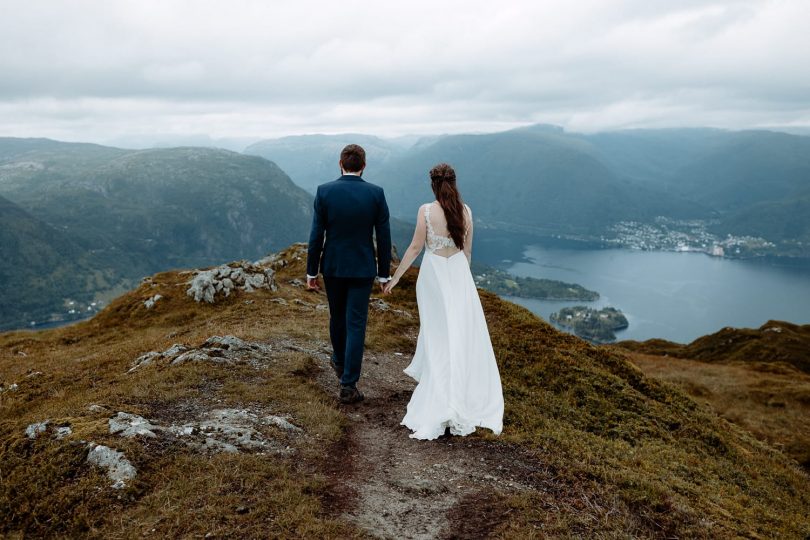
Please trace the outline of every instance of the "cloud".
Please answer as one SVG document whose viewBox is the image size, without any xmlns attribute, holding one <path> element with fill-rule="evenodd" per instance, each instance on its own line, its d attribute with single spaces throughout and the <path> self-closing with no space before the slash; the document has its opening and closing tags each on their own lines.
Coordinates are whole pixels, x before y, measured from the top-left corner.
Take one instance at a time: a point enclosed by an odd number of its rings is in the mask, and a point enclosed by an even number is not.
<svg viewBox="0 0 810 540">
<path fill-rule="evenodd" d="M 74 140 L 103 140 L 127 134 L 184 133 L 255 137 L 311 132 L 367 131 L 387 135 L 499 129 L 534 122 L 550 122 L 585 131 L 626 127 L 708 125 L 737 128 L 784 124 L 810 124 L 810 15 L 805 0 L 645 0 L 511 1 L 379 2 L 348 0 L 340 3 L 305 1 L 88 1 L 40 2 L 6 0 L 0 23 L 0 135 L 59 137 Z"/>
</svg>

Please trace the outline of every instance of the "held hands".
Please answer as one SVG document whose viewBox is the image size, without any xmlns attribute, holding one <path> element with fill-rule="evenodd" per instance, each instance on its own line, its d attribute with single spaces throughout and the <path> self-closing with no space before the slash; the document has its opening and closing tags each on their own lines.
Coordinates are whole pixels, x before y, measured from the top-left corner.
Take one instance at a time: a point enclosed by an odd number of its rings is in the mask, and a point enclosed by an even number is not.
<svg viewBox="0 0 810 540">
<path fill-rule="evenodd" d="M 321 290 L 317 277 L 313 278 L 308 277 L 307 280 L 307 289 L 310 290 L 315 291 L 317 292 Z"/>
<path fill-rule="evenodd" d="M 383 293 L 387 295 L 391 294 L 392 290 L 397 284 L 399 280 L 399 278 L 395 277 L 390 280 L 384 284 L 382 285 L 383 289 Z"/>
</svg>

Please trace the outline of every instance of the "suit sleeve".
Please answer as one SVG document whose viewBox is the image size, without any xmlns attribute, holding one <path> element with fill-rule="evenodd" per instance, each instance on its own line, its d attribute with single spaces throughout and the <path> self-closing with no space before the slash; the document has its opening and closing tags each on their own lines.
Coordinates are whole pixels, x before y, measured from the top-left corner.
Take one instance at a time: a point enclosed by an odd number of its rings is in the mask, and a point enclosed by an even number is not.
<svg viewBox="0 0 810 540">
<path fill-rule="evenodd" d="M 307 263 L 307 274 L 313 276 L 317 276 L 319 272 L 320 264 L 324 241 L 325 225 L 325 217 L 322 206 L 320 187 L 315 194 L 313 217 L 308 246 Z"/>
<path fill-rule="evenodd" d="M 380 204 L 378 211 L 377 219 L 375 223 L 375 231 L 377 246 L 377 256 L 378 268 L 377 273 L 378 277 L 385 278 L 390 277 L 391 252 L 391 242 L 389 217 L 389 210 L 385 196 L 384 191 L 380 191 Z"/>
</svg>

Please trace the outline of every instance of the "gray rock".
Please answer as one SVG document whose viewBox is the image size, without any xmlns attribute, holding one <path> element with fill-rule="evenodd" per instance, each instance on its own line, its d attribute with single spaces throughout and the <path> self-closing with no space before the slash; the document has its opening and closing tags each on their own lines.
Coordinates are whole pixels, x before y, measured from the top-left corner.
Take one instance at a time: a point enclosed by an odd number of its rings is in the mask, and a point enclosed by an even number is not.
<svg viewBox="0 0 810 540">
<path fill-rule="evenodd" d="M 160 352 L 150 351 L 138 357 L 128 371 L 130 373 L 142 367 L 152 364 L 155 359 L 162 356 Z"/>
<path fill-rule="evenodd" d="M 288 420 L 282 417 L 274 415 L 270 415 L 262 418 L 263 423 L 274 425 L 283 429 L 287 431 L 298 432 L 304 431 L 300 427 L 296 426 L 288 421 Z"/>
<path fill-rule="evenodd" d="M 169 348 L 162 352 L 152 351 L 146 353 L 137 358 L 129 370 L 130 373 L 138 369 L 149 365 L 160 359 L 171 359 L 188 350 L 188 347 L 179 343 L 175 343 Z"/>
<path fill-rule="evenodd" d="M 188 347 L 180 343 L 175 343 L 169 348 L 161 353 L 164 358 L 171 358 L 176 356 L 183 352 L 187 351 Z"/>
<path fill-rule="evenodd" d="M 67 426 L 60 426 L 55 429 L 55 437 L 58 441 L 72 434 L 72 429 L 69 425 Z"/>
<path fill-rule="evenodd" d="M 198 302 L 204 301 L 210 303 L 214 303 L 218 292 L 227 297 L 236 289 L 241 288 L 248 293 L 258 289 L 265 289 L 276 290 L 273 270 L 261 267 L 246 261 L 238 261 L 236 266 L 223 265 L 210 270 L 198 270 L 192 280 L 188 282 L 190 285 L 186 292 Z"/>
<path fill-rule="evenodd" d="M 140 416 L 123 412 L 118 412 L 116 416 L 108 420 L 110 434 L 117 434 L 129 438 L 139 436 L 154 438 L 157 436 L 154 431 L 161 428 L 154 425 L 144 418 Z"/>
<path fill-rule="evenodd" d="M 248 363 L 257 367 L 266 363 L 268 355 L 273 351 L 269 345 L 255 342 L 248 342 L 230 334 L 223 336 L 211 336 L 198 348 L 190 349 L 185 345 L 177 343 L 162 352 L 152 351 L 144 354 L 137 358 L 128 372 L 131 372 L 160 360 L 169 361 L 170 365 L 178 365 L 188 362 L 197 362 L 204 361 L 229 364 L 238 363 Z"/>
<path fill-rule="evenodd" d="M 215 335 L 208 338 L 204 343 L 202 347 L 207 348 L 213 347 L 227 349 L 230 351 L 259 351 L 267 353 L 271 352 L 271 346 L 254 342 L 247 342 L 233 335 L 229 335 L 219 336 Z"/>
<path fill-rule="evenodd" d="M 234 445 L 209 437 L 201 444 L 194 444 L 198 449 L 213 452 L 239 453 L 239 449 Z"/>
<path fill-rule="evenodd" d="M 103 445 L 97 445 L 94 443 L 89 443 L 90 451 L 88 452 L 87 463 L 106 469 L 107 475 L 114 483 L 111 487 L 118 489 L 125 487 L 127 481 L 134 479 L 137 473 L 135 467 L 126 458 L 123 452 L 115 450 Z"/>
<path fill-rule="evenodd" d="M 406 311 L 392 308 L 392 306 L 383 300 L 379 298 L 374 298 L 370 300 L 369 305 L 370 308 L 376 311 L 383 312 L 388 312 L 396 314 L 406 318 L 412 318 L 412 314 Z"/>
<path fill-rule="evenodd" d="M 213 303 L 213 280 L 210 272 L 199 272 L 191 281 L 189 289 L 186 291 L 188 295 L 193 297 L 196 302 L 205 301 L 209 303 Z"/>
<path fill-rule="evenodd" d="M 34 439 L 38 437 L 38 435 L 45 432 L 50 421 L 46 419 L 45 421 L 28 425 L 25 431 L 26 436 L 30 439 Z"/>
<path fill-rule="evenodd" d="M 144 301 L 144 305 L 147 309 L 151 309 L 155 304 L 158 300 L 162 298 L 162 295 L 158 294 L 155 294 L 155 295 L 148 299 Z"/>
<path fill-rule="evenodd" d="M 191 361 L 217 361 L 219 364 L 228 359 L 216 359 L 209 356 L 206 352 L 197 349 L 193 349 L 182 354 L 172 360 L 171 365 L 179 365 Z"/>
</svg>

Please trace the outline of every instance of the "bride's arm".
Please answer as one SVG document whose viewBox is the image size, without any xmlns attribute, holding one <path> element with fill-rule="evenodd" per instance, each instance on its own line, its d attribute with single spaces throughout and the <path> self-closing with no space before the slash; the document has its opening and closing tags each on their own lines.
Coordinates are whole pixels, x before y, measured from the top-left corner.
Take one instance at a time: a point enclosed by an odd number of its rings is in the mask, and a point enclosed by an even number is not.
<svg viewBox="0 0 810 540">
<path fill-rule="evenodd" d="M 419 208 L 417 216 L 416 226 L 412 240 L 409 246 L 406 250 L 392 278 L 386 285 L 384 290 L 387 293 L 396 285 L 401 277 L 419 255 L 421 253 L 424 246 L 426 235 L 426 229 L 424 213 L 424 205 Z"/>
</svg>

